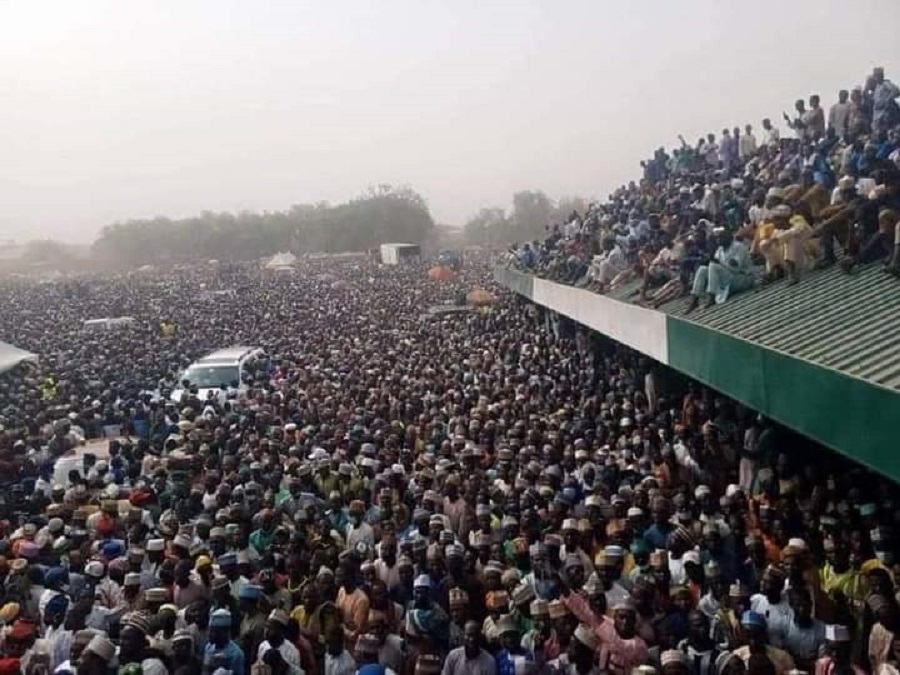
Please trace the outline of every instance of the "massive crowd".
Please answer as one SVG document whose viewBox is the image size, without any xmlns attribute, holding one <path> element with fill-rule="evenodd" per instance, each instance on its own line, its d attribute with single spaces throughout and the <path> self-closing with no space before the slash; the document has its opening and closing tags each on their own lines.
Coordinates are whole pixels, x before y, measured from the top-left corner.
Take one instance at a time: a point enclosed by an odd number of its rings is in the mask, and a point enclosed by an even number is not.
<svg viewBox="0 0 900 675">
<path fill-rule="evenodd" d="M 720 138 L 711 133 L 691 146 L 681 137 L 681 146 L 668 153 L 662 147 L 642 164 L 643 179 L 618 188 L 605 203 L 596 203 L 584 214 L 573 213 L 566 223 L 552 223 L 546 240 L 525 243 L 515 251 L 514 263 L 549 278 L 605 293 L 639 279 L 639 301 L 656 307 L 685 295 L 688 310 L 724 302 L 733 294 L 783 279 L 793 285 L 812 269 L 837 264 L 848 274 L 858 265 L 883 260 L 885 273 L 900 275 L 900 87 L 887 79 L 882 68 L 875 68 L 862 86 L 840 91 L 826 114 L 818 94 L 796 102 L 794 115 L 784 114 L 785 134 L 769 119 L 764 119 L 758 136 L 751 125 L 723 129 Z"/>
<path fill-rule="evenodd" d="M 535 309 L 508 295 L 475 312 L 425 316 L 423 311 L 488 283 L 489 262 L 475 255 L 454 280 L 429 281 L 423 267 L 382 267 L 366 259 L 304 260 L 295 275 L 274 275 L 246 265 L 225 272 L 207 264 L 49 283 L 3 282 L 2 339 L 38 353 L 40 360 L 0 376 L 0 673 L 112 673 L 375 675 L 647 674 L 712 675 L 719 673 L 896 673 L 900 667 L 895 524 L 898 499 L 895 486 L 818 448 L 745 409 L 599 337 L 574 339 L 570 325 L 551 331 Z M 176 405 L 169 397 L 186 365 L 210 350 L 234 344 L 256 345 L 267 352 L 250 367 L 244 389 L 229 388 L 203 401 L 188 392 Z M 53 466 L 86 443 L 106 452 L 60 477 Z M 126 315 L 138 320 L 117 330 L 86 332 L 84 319 Z"/>
</svg>

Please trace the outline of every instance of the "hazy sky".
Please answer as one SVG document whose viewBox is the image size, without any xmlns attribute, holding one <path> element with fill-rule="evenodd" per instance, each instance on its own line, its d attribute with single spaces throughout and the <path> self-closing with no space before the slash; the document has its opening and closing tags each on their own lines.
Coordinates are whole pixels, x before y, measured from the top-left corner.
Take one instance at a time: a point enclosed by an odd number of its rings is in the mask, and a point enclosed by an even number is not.
<svg viewBox="0 0 900 675">
<path fill-rule="evenodd" d="M 0 0 L 0 58 L 3 64 L 0 127 L 0 238 L 48 236 L 87 242 L 108 222 L 135 217 L 191 215 L 201 210 L 282 209 L 293 203 L 346 199 L 379 182 L 411 184 L 427 198 L 437 221 L 460 225 L 481 206 L 507 205 L 517 189 L 540 188 L 552 195 L 602 195 L 638 174 L 638 161 L 659 145 L 672 146 L 679 131 L 693 142 L 699 134 L 789 111 L 796 96 L 818 92 L 829 106 L 838 89 L 860 83 L 873 65 L 885 65 L 888 77 L 900 80 L 900 0 L 646 0 L 642 1 L 336 0 L 328 2 L 245 0 Z"/>
</svg>

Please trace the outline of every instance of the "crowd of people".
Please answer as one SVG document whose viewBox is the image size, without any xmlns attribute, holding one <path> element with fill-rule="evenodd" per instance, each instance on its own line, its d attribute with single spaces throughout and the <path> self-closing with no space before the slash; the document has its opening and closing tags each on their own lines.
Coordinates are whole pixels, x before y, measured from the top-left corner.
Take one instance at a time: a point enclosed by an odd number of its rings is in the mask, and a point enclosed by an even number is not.
<svg viewBox="0 0 900 675">
<path fill-rule="evenodd" d="M 875 68 L 863 86 L 841 91 L 826 113 L 817 94 L 796 102 L 793 115 L 784 114 L 785 133 L 770 119 L 764 119 L 758 135 L 750 124 L 723 129 L 720 138 L 711 133 L 690 146 L 684 139 L 670 154 L 660 147 L 643 165 L 643 179 L 618 188 L 605 203 L 593 204 L 585 214 L 573 213 L 566 222 L 549 224 L 549 237 L 517 247 L 511 262 L 548 278 L 606 293 L 635 281 L 637 301 L 656 307 L 685 296 L 688 310 L 725 302 L 731 295 L 780 280 L 796 285 L 808 271 L 837 264 L 849 274 L 857 265 L 883 261 L 885 273 L 900 276 L 900 87 L 886 78 L 883 68 Z"/>
<path fill-rule="evenodd" d="M 226 276 L 206 264 L 49 283 L 4 281 L 0 319 L 4 340 L 37 353 L 40 360 L 0 375 L 0 645 L 0 673 L 71 673 L 383 675 L 641 674 L 712 675 L 719 673 L 897 674 L 900 664 L 896 545 L 897 487 L 621 347 L 563 324 L 551 331 L 535 307 L 502 292 L 489 309 L 424 317 L 426 309 L 489 283 L 490 259 L 472 254 L 453 281 L 429 281 L 422 266 L 386 267 L 361 259 L 308 260 L 291 276 L 235 265 Z M 209 351 L 236 343 L 264 348 L 241 389 L 227 387 L 201 400 L 190 385 L 177 404 L 170 398 L 186 365 Z M 84 319 L 131 315 L 137 322 L 114 331 L 85 332 Z M 106 450 L 60 478 L 57 461 L 83 452 L 85 443 Z"/>
</svg>

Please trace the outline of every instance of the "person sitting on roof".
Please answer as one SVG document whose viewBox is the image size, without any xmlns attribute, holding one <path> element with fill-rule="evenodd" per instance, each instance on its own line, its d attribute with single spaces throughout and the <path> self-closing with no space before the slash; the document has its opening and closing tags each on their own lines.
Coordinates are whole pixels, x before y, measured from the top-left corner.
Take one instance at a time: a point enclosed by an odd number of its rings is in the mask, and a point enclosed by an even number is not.
<svg viewBox="0 0 900 675">
<path fill-rule="evenodd" d="M 897 221 L 895 216 L 900 208 L 900 172 L 879 172 L 876 176 L 880 181 L 861 204 L 854 215 L 856 223 L 855 234 L 859 241 L 858 251 L 841 261 L 841 269 L 849 274 L 856 265 L 884 259 L 889 257 L 893 260 L 896 243 L 895 232 Z"/>
<path fill-rule="evenodd" d="M 810 244 L 809 240 L 812 229 L 806 219 L 798 213 L 794 213 L 790 206 L 783 204 L 773 209 L 771 223 L 763 224 L 759 248 L 766 259 L 766 280 L 771 281 L 781 272 L 786 272 L 790 284 L 798 283 L 800 272 L 810 268 L 815 258 L 815 250 Z"/>
<path fill-rule="evenodd" d="M 701 265 L 696 272 L 691 293 L 692 297 L 686 311 L 690 312 L 696 309 L 703 294 L 707 295 L 707 307 L 725 302 L 731 294 L 747 290 L 753 286 L 752 265 L 748 248 L 744 243 L 733 239 L 732 235 L 723 228 L 716 228 L 715 232 L 719 245 L 711 261 L 706 265 Z"/>
<path fill-rule="evenodd" d="M 602 292 L 609 283 L 621 272 L 627 268 L 627 262 L 624 251 L 614 237 L 607 237 L 602 241 L 603 254 L 594 257 L 591 266 L 590 275 L 592 282 L 592 288 L 598 292 Z"/>
<path fill-rule="evenodd" d="M 813 236 L 820 237 L 823 253 L 822 259 L 819 264 L 821 268 L 834 264 L 837 260 L 834 248 L 835 238 L 852 250 L 850 227 L 858 207 L 862 204 L 863 200 L 852 177 L 843 177 L 838 183 L 839 193 L 832 198 L 835 203 L 821 210 L 818 216 Z"/>
<path fill-rule="evenodd" d="M 663 245 L 646 267 L 643 273 L 643 283 L 640 290 L 640 299 L 644 302 L 650 300 L 649 293 L 653 290 L 664 286 L 674 279 L 678 279 L 679 260 L 684 249 L 683 242 L 673 240 L 666 233 L 663 237 Z"/>
<path fill-rule="evenodd" d="M 879 222 L 881 230 L 888 237 L 893 234 L 891 241 L 893 242 L 891 257 L 885 266 L 884 271 L 892 275 L 900 277 L 900 211 L 892 209 L 885 209 L 880 212 L 879 217 Z"/>
</svg>

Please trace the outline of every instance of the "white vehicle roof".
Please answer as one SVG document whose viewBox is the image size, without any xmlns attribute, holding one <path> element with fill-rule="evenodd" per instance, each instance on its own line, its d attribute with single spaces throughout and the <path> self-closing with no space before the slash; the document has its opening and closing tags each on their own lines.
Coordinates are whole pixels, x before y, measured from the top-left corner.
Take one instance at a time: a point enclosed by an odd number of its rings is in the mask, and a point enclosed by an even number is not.
<svg viewBox="0 0 900 675">
<path fill-rule="evenodd" d="M 217 350 L 199 359 L 195 364 L 211 365 L 216 364 L 238 363 L 240 360 L 257 353 L 261 353 L 262 349 L 257 347 L 243 346 L 235 346 Z"/>
<path fill-rule="evenodd" d="M 68 488 L 69 484 L 68 473 L 72 470 L 77 470 L 84 477 L 86 473 L 84 466 L 84 455 L 89 454 L 94 455 L 97 461 L 109 459 L 109 439 L 94 439 L 74 448 L 66 454 L 56 459 L 54 463 L 54 482 Z"/>
<path fill-rule="evenodd" d="M 110 317 L 84 320 L 84 326 L 94 326 L 105 325 L 110 326 L 134 323 L 136 319 L 129 316 L 124 316 L 120 317 Z"/>
</svg>

